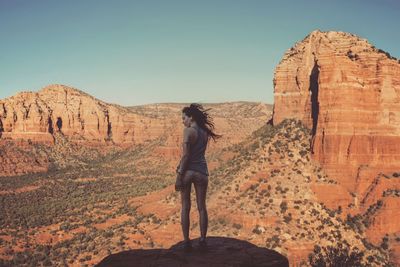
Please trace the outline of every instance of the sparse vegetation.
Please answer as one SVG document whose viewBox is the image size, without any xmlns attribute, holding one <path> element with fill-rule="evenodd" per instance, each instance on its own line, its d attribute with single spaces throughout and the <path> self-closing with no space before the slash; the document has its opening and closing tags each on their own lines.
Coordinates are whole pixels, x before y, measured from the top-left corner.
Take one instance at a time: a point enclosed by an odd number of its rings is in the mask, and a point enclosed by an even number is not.
<svg viewBox="0 0 400 267">
<path fill-rule="evenodd" d="M 78 264 L 87 265 L 98 255 L 104 256 L 123 250 L 128 250 L 132 244 L 147 248 L 159 246 L 143 226 L 164 224 L 156 214 L 141 214 L 129 200 L 137 196 L 142 196 L 149 192 L 157 191 L 173 183 L 175 177 L 165 175 L 166 166 L 160 162 L 150 168 L 144 168 L 140 161 L 145 155 L 149 146 L 156 147 L 160 143 L 155 143 L 130 151 L 115 151 L 96 161 L 88 161 L 78 168 L 67 167 L 35 177 L 15 177 L 18 182 L 24 183 L 25 178 L 31 181 L 25 184 L 49 182 L 38 189 L 15 196 L 8 195 L 0 199 L 12 203 L 6 212 L 11 215 L 4 219 L 0 218 L 0 224 L 6 228 L 15 222 L 26 230 L 35 225 L 40 235 L 40 227 L 59 224 L 51 233 L 56 235 L 66 231 L 74 232 L 84 228 L 86 232 L 74 234 L 72 238 L 49 246 L 38 246 L 29 254 L 18 255 L 18 262 L 28 258 L 35 259 L 34 265 L 38 266 L 57 263 L 68 265 Z M 339 211 L 327 209 L 312 199 L 306 199 L 312 177 L 313 183 L 320 174 L 320 182 L 329 183 L 330 179 L 319 166 L 315 166 L 310 161 L 309 137 L 310 131 L 299 122 L 294 120 L 286 120 L 277 126 L 265 125 L 242 142 L 226 148 L 212 156 L 218 166 L 211 172 L 208 196 L 213 195 L 222 203 L 221 208 L 236 214 L 242 214 L 256 219 L 252 227 L 247 223 L 240 224 L 229 216 L 209 218 L 209 234 L 223 234 L 227 236 L 252 236 L 255 242 L 265 243 L 266 247 L 277 250 L 285 247 L 288 241 L 306 240 L 336 243 L 340 241 L 351 243 L 356 233 L 338 218 Z M 368 260 L 373 264 L 379 261 L 379 256 L 385 262 L 383 249 L 374 247 L 365 240 L 362 244 L 371 250 Z M 160 202 L 171 204 L 179 200 L 179 194 L 174 192 Z M 179 224 L 179 212 L 167 219 L 168 225 Z M 32 213 L 36 208 L 39 213 L 32 219 L 22 219 L 24 212 Z M 277 224 L 265 226 L 263 220 L 275 216 Z M 102 229 L 102 227 L 113 220 L 118 220 L 121 216 L 127 219 Z M 218 160 L 225 151 L 234 155 L 228 160 Z M 13 240 L 21 240 L 19 231 L 4 233 L 13 236 Z M 11 178 L 6 177 L 1 183 L 11 188 L 13 184 Z M 143 236 L 143 240 L 131 240 L 128 235 Z M 81 181 L 79 177 L 96 177 L 89 181 Z M 32 210 L 23 208 L 31 201 L 34 207 Z M 353 223 L 364 225 L 364 216 Z M 371 207 L 370 214 L 374 213 L 379 204 L 375 207 Z M 121 166 L 122 172 L 116 171 L 115 166 Z M 192 229 L 198 228 L 197 223 L 192 223 Z M 358 240 L 359 244 L 364 235 L 360 234 Z M 12 243 L 4 240 L 5 246 Z M 10 255 L 18 254 L 10 250 Z M 4 265 L 10 265 L 10 261 L 6 261 Z M 115 175 L 120 173 L 129 175 Z"/>
<path fill-rule="evenodd" d="M 282 201 L 280 205 L 280 207 L 281 213 L 285 213 L 288 207 L 287 206 L 287 202 L 286 201 Z"/>
<path fill-rule="evenodd" d="M 313 252 L 309 257 L 309 264 L 314 267 L 335 266 L 347 267 L 360 266 L 364 266 L 363 260 L 364 253 L 355 248 L 351 250 L 347 245 L 339 244 L 335 247 L 331 246 L 323 247 L 316 245 Z"/>
</svg>

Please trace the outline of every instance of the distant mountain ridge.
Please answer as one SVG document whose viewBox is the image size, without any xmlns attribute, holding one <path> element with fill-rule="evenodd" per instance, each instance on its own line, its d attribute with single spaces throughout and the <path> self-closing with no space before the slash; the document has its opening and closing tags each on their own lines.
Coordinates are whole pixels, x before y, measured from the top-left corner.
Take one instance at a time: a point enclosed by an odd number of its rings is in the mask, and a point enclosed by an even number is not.
<svg viewBox="0 0 400 267">
<path fill-rule="evenodd" d="M 101 150 L 106 147 L 117 146 L 123 148 L 139 145 L 159 139 L 165 139 L 165 143 L 157 148 L 157 153 L 174 161 L 179 157 L 183 126 L 181 119 L 181 111 L 185 104 L 171 103 L 152 104 L 139 106 L 125 107 L 119 105 L 106 103 L 80 90 L 62 85 L 50 85 L 36 92 L 22 92 L 0 101 L 0 144 L 3 148 L 4 153 L 0 155 L 0 176 L 13 175 L 46 170 L 49 166 L 48 159 L 29 146 L 30 142 L 49 145 L 53 150 L 58 148 L 65 137 L 70 142 L 84 146 L 94 146 Z M 210 113 L 215 118 L 216 131 L 225 137 L 212 147 L 220 148 L 238 142 L 265 123 L 271 118 L 272 106 L 264 103 L 242 102 L 230 102 L 214 104 L 204 104 L 205 108 L 211 108 Z M 13 140 L 20 143 L 15 146 Z M 69 158 L 65 155 L 59 159 Z M 28 156 L 29 151 L 34 154 Z"/>
<path fill-rule="evenodd" d="M 35 141 L 53 143 L 52 135 L 56 130 L 73 139 L 97 142 L 103 142 L 111 141 L 116 144 L 129 145 L 138 144 L 153 139 L 160 134 L 160 125 L 165 124 L 163 112 L 167 115 L 179 116 L 183 104 L 153 104 L 140 106 L 124 107 L 119 105 L 106 103 L 78 89 L 62 85 L 49 85 L 37 92 L 22 92 L 0 101 L 0 113 L 1 137 L 15 139 L 20 138 Z M 214 108 L 223 107 L 219 111 L 235 106 L 237 114 L 245 110 L 238 107 L 243 106 L 256 106 L 258 116 L 268 116 L 271 107 L 266 104 L 247 102 L 232 102 L 224 104 L 209 104 Z M 248 115 L 253 117 L 254 109 Z"/>
</svg>

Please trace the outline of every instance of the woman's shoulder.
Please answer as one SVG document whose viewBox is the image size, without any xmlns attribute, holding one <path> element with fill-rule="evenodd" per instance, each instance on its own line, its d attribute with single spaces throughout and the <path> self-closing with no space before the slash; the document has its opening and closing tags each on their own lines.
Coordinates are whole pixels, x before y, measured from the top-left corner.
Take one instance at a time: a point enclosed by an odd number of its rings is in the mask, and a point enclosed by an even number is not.
<svg viewBox="0 0 400 267">
<path fill-rule="evenodd" d="M 193 127 L 186 127 L 184 130 L 184 136 L 197 136 L 197 130 Z"/>
<path fill-rule="evenodd" d="M 190 134 L 194 133 L 198 133 L 197 132 L 196 128 L 192 127 L 185 127 L 184 129 L 184 133 Z"/>
</svg>

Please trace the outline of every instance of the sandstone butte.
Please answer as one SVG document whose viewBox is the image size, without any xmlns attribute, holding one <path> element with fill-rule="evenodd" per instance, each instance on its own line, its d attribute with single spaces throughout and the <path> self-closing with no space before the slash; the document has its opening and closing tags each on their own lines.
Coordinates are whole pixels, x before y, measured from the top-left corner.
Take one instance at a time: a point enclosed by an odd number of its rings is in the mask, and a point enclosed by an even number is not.
<svg viewBox="0 0 400 267">
<path fill-rule="evenodd" d="M 366 40 L 352 34 L 332 31 L 324 32 L 315 30 L 287 51 L 274 71 L 274 100 L 273 123 L 277 124 L 286 118 L 295 118 L 300 120 L 312 130 L 311 150 L 313 159 L 319 162 L 328 175 L 341 185 L 332 196 L 332 187 L 314 188 L 320 200 L 331 208 L 338 208 L 339 203 L 346 203 L 347 207 L 341 206 L 348 214 L 365 213 L 371 205 L 382 197 L 383 207 L 376 213 L 372 224 L 367 231 L 370 239 L 375 244 L 379 244 L 385 234 L 392 235 L 400 232 L 400 224 L 396 218 L 400 218 L 400 198 L 382 192 L 400 189 L 400 180 L 392 176 L 393 172 L 400 171 L 400 62 L 388 53 L 376 48 Z"/>
<path fill-rule="evenodd" d="M 22 92 L 9 98 L 0 101 L 0 126 L 1 138 L 22 139 L 30 139 L 33 141 L 53 143 L 53 133 L 61 130 L 63 134 L 77 141 L 84 139 L 84 142 L 100 142 L 104 143 L 111 140 L 116 143 L 129 145 L 141 143 L 145 140 L 153 138 L 156 132 L 162 130 L 163 122 L 158 119 L 148 119 L 144 122 L 143 117 L 130 111 L 128 108 L 103 102 L 77 89 L 62 85 L 50 85 L 37 92 Z"/>
</svg>

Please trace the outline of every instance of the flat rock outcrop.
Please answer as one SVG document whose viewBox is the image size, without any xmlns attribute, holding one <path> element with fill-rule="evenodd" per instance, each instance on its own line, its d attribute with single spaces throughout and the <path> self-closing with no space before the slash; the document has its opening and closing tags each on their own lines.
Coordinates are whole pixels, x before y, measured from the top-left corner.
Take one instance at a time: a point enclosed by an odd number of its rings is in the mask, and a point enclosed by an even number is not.
<svg viewBox="0 0 400 267">
<path fill-rule="evenodd" d="M 217 237 L 208 237 L 207 248 L 202 248 L 197 246 L 198 240 L 194 240 L 193 248 L 189 251 L 185 251 L 181 242 L 168 249 L 136 250 L 127 251 L 106 257 L 96 266 L 100 267 L 105 266 L 139 266 L 189 266 L 194 267 L 205 266 L 209 267 L 218 266 L 239 266 L 266 267 L 271 266 L 282 267 L 289 266 L 288 261 L 285 257 L 272 250 L 256 246 L 248 242 L 231 238 Z"/>
</svg>

